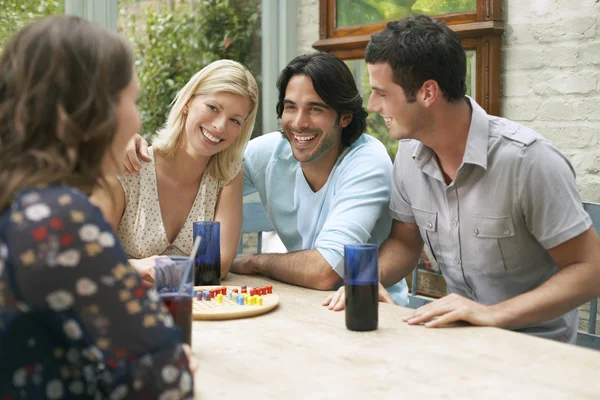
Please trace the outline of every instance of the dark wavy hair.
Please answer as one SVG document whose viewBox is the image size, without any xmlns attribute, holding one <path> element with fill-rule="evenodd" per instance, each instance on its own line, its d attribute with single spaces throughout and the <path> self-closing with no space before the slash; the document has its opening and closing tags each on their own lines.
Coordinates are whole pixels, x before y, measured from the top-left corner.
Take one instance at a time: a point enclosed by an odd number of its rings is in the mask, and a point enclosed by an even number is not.
<svg viewBox="0 0 600 400">
<path fill-rule="evenodd" d="M 23 27 L 9 40 L 0 58 L 0 210 L 6 207 L 17 192 L 32 185 L 65 184 L 74 186 L 88 194 L 103 181 L 101 170 L 102 159 L 109 148 L 117 131 L 116 111 L 120 93 L 130 82 L 133 76 L 133 60 L 131 50 L 125 40 L 96 24 L 74 16 L 53 16 L 40 19 Z"/>
<path fill-rule="evenodd" d="M 342 142 L 343 146 L 349 146 L 355 142 L 365 130 L 367 113 L 363 106 L 363 101 L 350 70 L 344 62 L 336 56 L 325 53 L 313 53 L 315 54 L 302 55 L 295 58 L 284 68 L 279 77 L 277 84 L 279 92 L 279 97 L 276 109 L 278 118 L 282 117 L 286 89 L 289 81 L 295 75 L 304 75 L 310 78 L 316 92 L 326 104 L 337 112 L 339 121 L 341 114 L 352 114 L 352 120 L 349 125 L 342 129 Z"/>
<path fill-rule="evenodd" d="M 415 101 L 416 92 L 422 87 L 424 82 L 431 79 L 437 82 L 445 99 L 451 102 L 463 99 L 466 93 L 466 53 L 457 34 L 441 22 L 435 21 L 424 15 L 416 15 L 401 20 L 389 22 L 382 31 L 372 36 L 366 48 L 365 55 L 365 61 L 370 64 L 383 63 L 389 63 L 392 69 L 394 82 L 403 88 L 408 101 Z"/>
</svg>

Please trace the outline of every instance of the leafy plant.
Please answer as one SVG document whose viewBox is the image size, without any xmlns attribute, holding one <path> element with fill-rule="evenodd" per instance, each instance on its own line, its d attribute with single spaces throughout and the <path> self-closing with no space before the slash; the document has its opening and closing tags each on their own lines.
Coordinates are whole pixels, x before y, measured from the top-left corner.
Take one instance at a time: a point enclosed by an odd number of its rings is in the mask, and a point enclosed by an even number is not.
<svg viewBox="0 0 600 400">
<path fill-rule="evenodd" d="M 143 126 L 141 134 L 150 141 L 166 120 L 170 105 L 178 90 L 182 88 L 192 75 L 213 61 L 225 58 L 236 60 L 247 66 L 260 84 L 260 52 L 255 52 L 253 44 L 260 42 L 260 0 L 226 0 L 180 1 L 173 4 L 157 3 L 155 7 L 145 7 L 140 14 L 130 7 L 136 3 L 130 0 L 127 7 L 121 6 L 121 15 L 124 19 L 124 28 L 134 48 L 136 67 L 143 94 L 139 106 Z M 258 120 L 256 126 L 260 126 Z"/>
<path fill-rule="evenodd" d="M 51 0 L 0 0 L 0 51 L 4 44 L 18 29 L 34 19 L 55 14 L 60 14 L 64 13 L 64 6 L 63 1 Z"/>
</svg>

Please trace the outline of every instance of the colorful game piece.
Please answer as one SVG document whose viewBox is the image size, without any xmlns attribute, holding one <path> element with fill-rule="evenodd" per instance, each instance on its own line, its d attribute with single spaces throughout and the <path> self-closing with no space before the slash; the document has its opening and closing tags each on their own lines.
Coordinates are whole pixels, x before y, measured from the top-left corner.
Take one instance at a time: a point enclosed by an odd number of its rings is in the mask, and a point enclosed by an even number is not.
<svg viewBox="0 0 600 400">
<path fill-rule="evenodd" d="M 223 320 L 250 317 L 265 313 L 276 307 L 279 302 L 279 296 L 276 294 L 264 296 L 260 295 L 261 290 L 266 291 L 266 287 L 255 287 L 248 285 L 245 289 L 245 293 L 239 293 L 242 287 L 238 286 L 205 286 L 196 288 L 197 294 L 192 303 L 192 317 L 196 320 Z M 248 307 L 239 307 L 247 304 Z M 213 294 L 211 297 L 211 290 Z"/>
<path fill-rule="evenodd" d="M 198 293 L 198 290 L 194 288 L 192 293 L 194 298 L 196 298 Z"/>
</svg>

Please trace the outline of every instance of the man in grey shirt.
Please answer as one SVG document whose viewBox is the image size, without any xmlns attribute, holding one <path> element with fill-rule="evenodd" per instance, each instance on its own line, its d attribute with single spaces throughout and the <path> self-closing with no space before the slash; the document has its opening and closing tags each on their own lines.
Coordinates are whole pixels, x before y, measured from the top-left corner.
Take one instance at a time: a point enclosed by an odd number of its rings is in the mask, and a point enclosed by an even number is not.
<svg viewBox="0 0 600 400">
<path fill-rule="evenodd" d="M 575 342 L 577 325 L 577 306 L 600 295 L 600 243 L 576 190 L 574 171 L 568 160 L 548 141 L 536 132 L 509 120 L 488 115 L 474 100 L 465 96 L 466 55 L 459 39 L 448 27 L 425 16 L 417 16 L 390 23 L 382 32 L 372 36 L 365 55 L 373 90 L 368 108 L 383 117 L 393 139 L 401 140 L 394 164 L 392 198 L 389 211 L 394 220 L 390 236 L 382 245 L 379 258 L 380 280 L 386 286 L 407 276 L 414 268 L 425 241 L 438 262 L 446 282 L 449 295 L 420 308 L 404 319 L 409 323 L 437 327 L 461 320 L 477 325 L 501 327 L 566 342 Z M 342 309 L 343 289 L 325 301 L 330 308 Z M 380 294 L 386 292 L 380 285 Z"/>
</svg>

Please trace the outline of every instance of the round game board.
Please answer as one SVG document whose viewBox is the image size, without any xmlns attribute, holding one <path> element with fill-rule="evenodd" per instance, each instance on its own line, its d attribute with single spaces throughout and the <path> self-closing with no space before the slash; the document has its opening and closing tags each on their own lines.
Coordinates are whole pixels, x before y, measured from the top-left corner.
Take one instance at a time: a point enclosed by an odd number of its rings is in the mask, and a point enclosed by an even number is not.
<svg viewBox="0 0 600 400">
<path fill-rule="evenodd" d="M 214 298 L 209 301 L 193 299 L 192 310 L 193 319 L 198 320 L 219 320 L 234 319 L 250 317 L 266 313 L 276 307 L 279 303 L 279 296 L 275 293 L 263 295 L 262 298 L 263 304 L 259 306 L 246 304 L 240 305 L 229 299 L 229 295 L 223 296 L 223 302 L 219 304 Z M 203 289 L 207 290 L 225 287 L 229 290 L 237 289 L 241 292 L 241 287 L 237 286 L 225 286 L 199 286 L 195 287 L 199 292 Z"/>
</svg>

